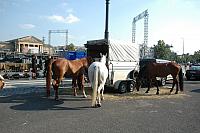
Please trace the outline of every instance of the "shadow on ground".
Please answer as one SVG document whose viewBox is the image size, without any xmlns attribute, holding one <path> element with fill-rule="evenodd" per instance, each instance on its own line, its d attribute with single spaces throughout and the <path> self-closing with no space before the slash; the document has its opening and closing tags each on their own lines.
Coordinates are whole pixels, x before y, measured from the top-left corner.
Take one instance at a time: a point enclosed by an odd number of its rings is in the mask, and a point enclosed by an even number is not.
<svg viewBox="0 0 200 133">
<path fill-rule="evenodd" d="M 11 104 L 10 108 L 14 110 L 32 111 L 41 110 L 80 110 L 88 108 L 90 108 L 89 106 L 73 107 L 74 108 L 66 107 L 64 106 L 66 105 L 61 105 L 65 102 L 64 101 L 72 102 L 75 101 L 79 101 L 90 100 L 80 97 L 68 96 L 64 97 L 60 97 L 60 99 L 56 101 L 55 99 L 54 101 L 54 96 L 50 96 L 50 98 L 47 98 L 44 93 L 31 93 L 27 94 L 19 94 L 17 95 L 0 97 L 0 103 L 7 103 Z"/>
<path fill-rule="evenodd" d="M 195 89 L 190 92 L 200 93 L 200 89 Z"/>
</svg>

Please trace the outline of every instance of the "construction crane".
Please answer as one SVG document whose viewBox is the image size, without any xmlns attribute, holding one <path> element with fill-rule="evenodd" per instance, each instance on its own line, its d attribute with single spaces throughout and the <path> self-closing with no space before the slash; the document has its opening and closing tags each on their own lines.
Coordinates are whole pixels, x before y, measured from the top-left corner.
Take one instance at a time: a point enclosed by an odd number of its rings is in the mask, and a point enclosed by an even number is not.
<svg viewBox="0 0 200 133">
<path fill-rule="evenodd" d="M 136 29 L 136 22 L 139 20 L 144 18 L 144 40 L 143 45 L 141 51 L 142 51 L 141 55 L 142 53 L 142 57 L 144 57 L 146 52 L 145 52 L 147 47 L 148 41 L 148 16 L 149 18 L 148 10 L 145 10 L 145 11 L 133 18 L 132 27 L 132 42 L 135 43 Z"/>
</svg>

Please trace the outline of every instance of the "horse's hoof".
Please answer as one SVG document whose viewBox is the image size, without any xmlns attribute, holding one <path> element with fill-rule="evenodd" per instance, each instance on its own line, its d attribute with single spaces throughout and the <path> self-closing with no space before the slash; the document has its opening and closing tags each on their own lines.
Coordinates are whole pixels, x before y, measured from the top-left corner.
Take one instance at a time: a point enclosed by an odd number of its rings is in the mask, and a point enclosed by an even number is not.
<svg viewBox="0 0 200 133">
<path fill-rule="evenodd" d="M 59 100 L 58 97 L 55 97 L 55 101 L 58 101 Z"/>
<path fill-rule="evenodd" d="M 148 93 L 148 91 L 144 92 L 147 93 Z"/>
<path fill-rule="evenodd" d="M 85 95 L 83 95 L 83 98 L 87 98 L 87 96 Z"/>
<path fill-rule="evenodd" d="M 97 105 L 96 103 L 96 107 L 101 107 L 101 104 L 99 102 Z"/>
<path fill-rule="evenodd" d="M 175 94 L 178 94 L 178 92 L 175 92 Z"/>
<path fill-rule="evenodd" d="M 159 92 L 157 92 L 156 95 L 159 95 Z"/>
<path fill-rule="evenodd" d="M 102 97 L 101 99 L 103 102 L 104 98 L 104 97 Z"/>
<path fill-rule="evenodd" d="M 97 105 L 96 104 L 94 105 L 90 106 L 93 108 L 97 108 Z"/>
</svg>

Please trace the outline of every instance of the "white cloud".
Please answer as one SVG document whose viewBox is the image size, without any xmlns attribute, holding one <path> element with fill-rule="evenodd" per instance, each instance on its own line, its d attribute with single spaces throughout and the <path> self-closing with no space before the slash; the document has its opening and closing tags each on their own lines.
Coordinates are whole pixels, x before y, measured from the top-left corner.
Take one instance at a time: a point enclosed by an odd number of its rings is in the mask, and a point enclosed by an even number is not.
<svg viewBox="0 0 200 133">
<path fill-rule="evenodd" d="M 70 23 L 79 22 L 81 20 L 79 18 L 71 14 L 70 13 L 66 19 L 67 22 Z"/>
<path fill-rule="evenodd" d="M 20 24 L 19 27 L 23 29 L 31 29 L 35 28 L 35 25 L 31 24 Z"/>
<path fill-rule="evenodd" d="M 80 19 L 72 14 L 69 14 L 67 17 L 56 15 L 49 16 L 48 19 L 54 21 L 54 22 L 58 22 L 70 24 L 73 23 L 81 21 L 80 20 Z"/>
</svg>

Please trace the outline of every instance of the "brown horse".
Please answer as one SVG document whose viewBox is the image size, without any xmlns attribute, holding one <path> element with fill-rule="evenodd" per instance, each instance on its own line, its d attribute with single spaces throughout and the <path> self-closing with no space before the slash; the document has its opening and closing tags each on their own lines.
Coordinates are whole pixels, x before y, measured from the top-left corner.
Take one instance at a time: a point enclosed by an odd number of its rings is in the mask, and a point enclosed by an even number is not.
<svg viewBox="0 0 200 133">
<path fill-rule="evenodd" d="M 72 86 L 74 90 L 74 94 L 75 96 L 77 95 L 76 91 L 77 85 L 82 89 L 84 97 L 86 97 L 85 91 L 84 88 L 84 73 L 85 71 L 93 61 L 94 60 L 90 57 L 85 57 L 87 58 L 83 58 L 76 60 L 69 60 L 61 58 L 60 59 L 52 60 L 49 63 L 47 69 L 46 83 L 47 91 L 47 97 L 51 96 L 50 95 L 51 78 L 53 77 L 53 80 L 52 84 L 55 91 L 55 100 L 58 100 L 58 88 L 61 81 L 63 80 L 64 76 L 64 75 L 68 75 L 72 76 Z M 52 75 L 53 72 L 53 76 Z"/>
<path fill-rule="evenodd" d="M 0 75 L 0 90 L 3 89 L 3 88 L 5 84 L 3 76 Z"/>
<path fill-rule="evenodd" d="M 172 87 L 170 91 L 170 93 L 172 92 L 175 85 L 176 83 L 176 90 L 175 94 L 179 93 L 178 92 L 178 86 L 180 86 L 180 91 L 183 91 L 183 75 L 181 66 L 174 62 L 170 62 L 166 63 L 150 63 L 141 68 L 138 75 L 136 79 L 136 88 L 138 92 L 141 85 L 141 80 L 142 80 L 146 79 L 148 84 L 148 88 L 146 92 L 144 93 L 148 93 L 150 89 L 151 85 L 151 83 L 153 80 L 156 84 L 157 89 L 157 93 L 155 94 L 159 94 L 158 81 L 157 82 L 156 77 L 166 77 L 171 74 L 173 78 L 173 83 Z"/>
</svg>

